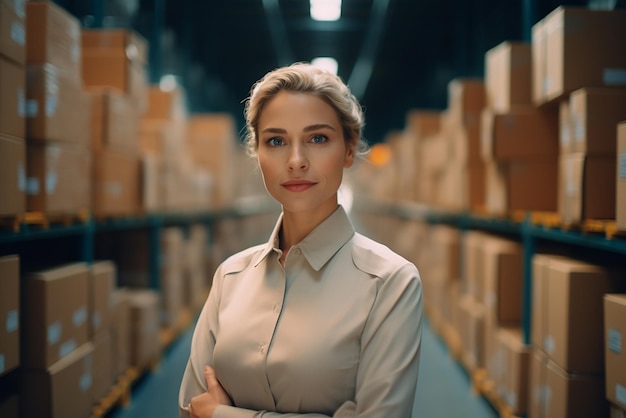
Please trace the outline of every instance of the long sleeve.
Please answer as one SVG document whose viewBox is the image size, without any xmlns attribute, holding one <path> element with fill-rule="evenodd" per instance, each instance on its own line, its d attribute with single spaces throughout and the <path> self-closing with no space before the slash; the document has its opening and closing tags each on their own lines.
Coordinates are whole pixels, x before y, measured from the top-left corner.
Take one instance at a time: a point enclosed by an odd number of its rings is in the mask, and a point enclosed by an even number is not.
<svg viewBox="0 0 626 418">
<path fill-rule="evenodd" d="M 221 268 L 218 268 L 214 276 L 212 288 L 200 314 L 193 334 L 190 355 L 181 383 L 179 394 L 179 414 L 180 418 L 189 418 L 188 406 L 192 397 L 199 395 L 207 390 L 206 383 L 203 374 L 203 366 L 208 365 L 213 366 L 213 354 L 215 346 L 218 323 L 218 302 L 222 280 Z"/>
</svg>

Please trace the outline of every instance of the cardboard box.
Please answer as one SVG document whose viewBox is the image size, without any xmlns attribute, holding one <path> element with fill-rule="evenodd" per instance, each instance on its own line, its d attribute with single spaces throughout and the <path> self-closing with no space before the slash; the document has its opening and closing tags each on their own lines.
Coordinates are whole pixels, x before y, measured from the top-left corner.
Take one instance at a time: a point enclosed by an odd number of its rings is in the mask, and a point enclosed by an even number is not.
<svg viewBox="0 0 626 418">
<path fill-rule="evenodd" d="M 528 394 L 530 363 L 530 347 L 523 344 L 521 332 L 520 328 L 500 328 L 498 332 L 497 338 L 505 353 L 505 369 L 507 372 L 504 377 L 500 392 L 503 400 L 512 410 L 515 415 L 526 415 L 528 411 Z"/>
<path fill-rule="evenodd" d="M 580 152 L 590 156 L 614 156 L 616 152 L 616 125 L 620 122 L 626 120 L 626 88 L 583 88 L 570 93 L 570 120 L 572 124 L 573 140 L 573 152 Z"/>
<path fill-rule="evenodd" d="M 504 41 L 486 52 L 485 57 L 485 73 L 486 107 L 498 113 L 509 113 L 517 106 L 531 106 L 531 44 L 522 42 Z"/>
<path fill-rule="evenodd" d="M 583 418 L 608 416 L 609 404 L 604 395 L 603 379 L 601 375 L 569 374 L 560 368 L 540 351 L 533 350 L 530 360 L 529 409 L 528 414 L 529 418 Z"/>
<path fill-rule="evenodd" d="M 94 362 L 93 353 L 93 346 L 92 342 L 87 342 L 74 350 L 62 359 L 55 363 L 47 369 L 24 369 L 21 381 L 21 391 L 30 395 L 21 397 L 21 412 L 24 417 L 59 418 L 83 418 L 91 415 L 91 410 L 93 402 L 93 366 Z"/>
<path fill-rule="evenodd" d="M 542 85 L 542 99 L 538 104 L 559 100 L 571 92 L 583 87 L 593 87 L 626 85 L 626 55 L 622 53 L 626 48 L 626 10 L 597 10 L 579 7 L 559 6 L 539 22 L 545 26 L 545 69 L 542 77 L 534 81 Z M 532 64 L 541 66 L 541 61 Z"/>
<path fill-rule="evenodd" d="M 543 340 L 544 336 L 547 335 L 547 314 L 548 316 L 547 308 L 548 302 L 546 299 L 548 295 L 549 265 L 550 261 L 554 256 L 547 254 L 542 254 L 538 253 L 532 256 L 532 294 L 531 317 L 531 342 L 535 350 L 543 350 L 544 345 Z"/>
<path fill-rule="evenodd" d="M 531 96 L 533 104 L 538 105 L 544 102 L 544 96 L 546 89 L 544 85 L 546 78 L 546 71 L 547 57 L 546 53 L 547 47 L 547 41 L 546 43 L 547 34 L 545 21 L 542 19 L 533 25 L 531 31 L 531 51 L 532 61 Z"/>
<path fill-rule="evenodd" d="M 112 87 L 120 90 L 128 94 L 134 103 L 139 114 L 143 114 L 148 108 L 148 98 L 147 94 L 148 86 L 146 72 L 147 51 L 148 47 L 145 39 L 135 32 L 124 29 L 84 29 L 82 33 L 82 64 L 83 68 L 82 77 L 86 86 L 95 87 Z"/>
<path fill-rule="evenodd" d="M 604 297 L 604 340 L 606 387 L 606 396 L 608 400 L 622 408 L 626 408 L 626 325 L 626 294 L 606 294 Z"/>
<path fill-rule="evenodd" d="M 117 52 L 124 51 L 128 60 L 137 64 L 146 64 L 148 60 L 148 42 L 140 35 L 134 31 L 126 29 L 102 29 L 86 28 L 81 31 L 81 48 L 88 49 L 109 50 Z"/>
<path fill-rule="evenodd" d="M 552 258 L 549 263 L 548 294 L 541 300 L 547 303 L 542 308 L 547 315 L 545 334 L 542 339 L 544 350 L 557 365 L 569 373 L 602 373 L 604 369 L 603 320 L 603 294 L 615 291 L 619 274 L 599 266 L 563 257 L 564 258 Z"/>
<path fill-rule="evenodd" d="M 25 4 L 25 0 L 2 0 L 0 3 L 0 55 L 8 59 L 21 66 L 24 66 L 26 61 L 26 55 Z"/>
<path fill-rule="evenodd" d="M 559 151 L 558 113 L 550 109 L 540 109 L 530 106 L 514 108 L 507 113 L 497 113 L 486 107 L 482 113 L 482 129 L 481 134 L 482 158 L 486 161 L 494 160 L 499 161 L 507 161 L 520 159 L 541 158 L 556 156 Z"/>
<path fill-rule="evenodd" d="M 129 289 L 128 294 L 130 309 L 130 364 L 140 370 L 145 369 L 160 359 L 162 353 L 162 349 L 160 337 L 160 306 L 159 295 L 156 291 L 147 289 Z"/>
<path fill-rule="evenodd" d="M 570 108 L 570 103 L 569 99 L 564 99 L 559 102 L 559 154 L 565 154 L 572 153 L 574 149 L 573 138 L 574 133 L 571 131 L 573 130 Z"/>
<path fill-rule="evenodd" d="M 556 211 L 557 207 L 558 169 L 557 157 L 545 159 L 514 160 L 505 162 L 490 162 L 485 164 L 486 206 L 488 213 L 496 215 L 503 215 L 517 210 L 526 211 Z"/>
<path fill-rule="evenodd" d="M 113 354 L 112 336 L 110 327 L 107 328 L 96 335 L 93 341 L 93 379 L 92 386 L 93 397 L 96 402 L 104 398 L 110 391 L 114 383 Z"/>
<path fill-rule="evenodd" d="M 113 291 L 116 285 L 116 267 L 114 263 L 110 261 L 97 261 L 92 264 L 89 279 L 89 319 L 90 317 L 89 337 L 92 341 L 100 332 L 108 332 L 113 320 L 114 310 Z"/>
<path fill-rule="evenodd" d="M 183 118 L 186 113 L 185 109 L 184 92 L 179 86 L 170 91 L 161 90 L 158 86 L 150 86 L 147 93 L 148 99 L 148 108 L 141 118 L 150 120 L 154 119 L 165 120 L 175 120 Z"/>
<path fill-rule="evenodd" d="M 231 162 L 235 158 L 238 143 L 236 125 L 233 115 L 216 113 L 191 116 L 188 120 L 188 131 L 187 142 L 190 155 L 196 165 L 209 171 L 213 180 L 213 208 L 226 207 L 231 204 L 234 197 L 235 185 L 233 181 L 235 170 Z"/>
<path fill-rule="evenodd" d="M 91 183 L 90 179 L 91 155 L 89 151 L 77 144 L 56 142 L 46 142 L 30 141 L 27 146 L 27 211 L 37 211 L 49 214 L 77 214 L 81 211 L 90 209 Z"/>
<path fill-rule="evenodd" d="M 484 333 L 485 307 L 468 294 L 458 299 L 463 325 L 459 330 L 462 335 L 464 356 L 463 357 L 463 363 L 470 371 L 485 368 Z"/>
<path fill-rule="evenodd" d="M 92 209 L 94 213 L 100 216 L 121 215 L 131 215 L 137 213 L 139 206 L 139 156 L 108 150 L 94 153 Z"/>
<path fill-rule="evenodd" d="M 26 6 L 26 64 L 38 66 L 48 63 L 58 68 L 58 71 L 75 80 L 80 80 L 81 68 L 81 54 L 80 23 L 78 19 L 56 4 L 48 1 L 27 1 Z"/>
<path fill-rule="evenodd" d="M 420 109 L 412 109 L 407 112 L 405 119 L 405 129 L 418 141 L 422 138 L 437 134 L 440 128 L 440 121 L 441 117 L 439 111 Z"/>
<path fill-rule="evenodd" d="M 2 319 L 0 330 L 0 377 L 15 369 L 20 365 L 20 315 L 20 279 L 19 268 L 20 260 L 18 255 L 12 255 L 8 256 L 0 257 L 0 317 Z"/>
<path fill-rule="evenodd" d="M 471 295 L 477 300 L 481 300 L 484 293 L 484 268 L 485 259 L 483 251 L 484 247 L 484 242 L 491 236 L 483 232 L 472 230 L 468 230 L 462 235 L 461 242 L 461 274 L 462 284 L 461 293 Z"/>
<path fill-rule="evenodd" d="M 163 186 L 161 182 L 162 162 L 161 157 L 154 155 L 146 154 L 141 156 L 140 190 L 141 195 L 140 204 L 141 210 L 147 213 L 158 212 L 164 208 L 164 195 Z"/>
<path fill-rule="evenodd" d="M 24 140 L 18 138 L 6 136 L 0 134 L 0 216 L 11 216 L 20 214 L 24 212 L 26 205 L 26 197 L 25 193 L 26 185 L 26 148 Z"/>
<path fill-rule="evenodd" d="M 483 265 L 484 283 L 484 292 L 479 299 L 485 306 L 487 315 L 493 317 L 497 325 L 516 325 L 521 321 L 522 307 L 522 250 L 520 242 L 489 236 L 482 241 L 482 252 L 484 259 Z"/>
<path fill-rule="evenodd" d="M 96 152 L 105 149 L 110 149 L 133 154 L 138 152 L 138 117 L 136 107 L 129 96 L 121 91 L 110 88 L 91 89 L 92 98 L 91 149 Z"/>
<path fill-rule="evenodd" d="M 73 263 L 66 265 L 27 274 L 22 282 L 21 314 L 23 325 L 21 336 L 22 357 L 21 362 L 24 367 L 44 369 L 50 367 L 59 360 L 67 356 L 79 347 L 88 341 L 88 266 L 84 263 Z"/>
<path fill-rule="evenodd" d="M 0 57 L 0 90 L 2 93 L 0 96 L 0 134 L 4 134 L 14 136 L 23 139 L 25 135 L 26 89 L 26 77 L 24 68 L 12 62 Z"/>
<path fill-rule="evenodd" d="M 626 122 L 623 122 L 617 125 L 617 146 L 616 169 L 616 224 L 618 229 L 622 231 L 626 231 Z"/>
<path fill-rule="evenodd" d="M 480 125 L 480 113 L 486 104 L 484 80 L 476 78 L 457 78 L 452 80 L 448 84 L 448 106 L 449 116 L 453 123 L 459 123 L 468 129 L 479 129 Z"/>
<path fill-rule="evenodd" d="M 39 66 L 28 66 L 27 71 L 27 138 L 45 141 L 57 141 L 78 143 L 87 147 L 90 143 L 89 138 L 91 134 L 91 98 L 82 88 L 76 77 L 64 72 L 52 64 L 46 64 Z"/>
<path fill-rule="evenodd" d="M 561 221 L 566 224 L 576 224 L 588 219 L 615 219 L 616 199 L 615 193 L 616 187 L 615 182 L 616 162 L 614 156 L 590 156 L 580 153 L 564 154 L 559 157 L 559 187 L 558 212 Z"/>
<path fill-rule="evenodd" d="M 171 327 L 175 326 L 185 302 L 185 294 L 184 294 L 186 283 L 185 271 L 186 243 L 182 228 L 173 226 L 162 229 L 160 241 L 161 279 L 160 286 L 161 292 L 160 309 L 161 311 L 160 324 Z"/>
<path fill-rule="evenodd" d="M 114 305 L 114 315 L 111 329 L 112 345 L 112 369 L 114 378 L 124 374 L 130 366 L 130 306 L 126 288 L 116 288 L 113 292 L 112 300 Z"/>
</svg>

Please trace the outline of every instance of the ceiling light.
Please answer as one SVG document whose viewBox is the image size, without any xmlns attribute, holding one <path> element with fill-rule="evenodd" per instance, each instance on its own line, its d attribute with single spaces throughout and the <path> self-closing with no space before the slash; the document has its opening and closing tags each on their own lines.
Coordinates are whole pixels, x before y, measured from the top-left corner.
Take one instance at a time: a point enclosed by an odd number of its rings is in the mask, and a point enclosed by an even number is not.
<svg viewBox="0 0 626 418">
<path fill-rule="evenodd" d="M 334 21 L 338 20 L 341 16 L 341 0 L 310 0 L 310 13 L 311 17 L 315 20 L 326 21 Z"/>
<path fill-rule="evenodd" d="M 328 71 L 336 75 L 338 71 L 338 64 L 337 60 L 331 57 L 318 57 L 311 60 L 311 64 L 317 67 Z"/>
</svg>

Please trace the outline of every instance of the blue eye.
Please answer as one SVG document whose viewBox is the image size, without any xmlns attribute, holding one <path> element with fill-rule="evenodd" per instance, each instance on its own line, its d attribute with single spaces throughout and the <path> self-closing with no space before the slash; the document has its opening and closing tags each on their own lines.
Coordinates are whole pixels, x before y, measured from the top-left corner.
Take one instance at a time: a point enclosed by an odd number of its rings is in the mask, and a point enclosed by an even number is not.
<svg viewBox="0 0 626 418">
<path fill-rule="evenodd" d="M 266 141 L 268 145 L 273 146 L 271 147 L 276 147 L 280 146 L 284 144 L 284 141 L 280 138 L 276 137 L 272 137 L 274 138 L 270 138 L 268 141 Z"/>
<path fill-rule="evenodd" d="M 324 135 L 315 135 L 311 138 L 311 142 L 316 143 L 323 143 L 327 141 L 329 139 Z"/>
</svg>

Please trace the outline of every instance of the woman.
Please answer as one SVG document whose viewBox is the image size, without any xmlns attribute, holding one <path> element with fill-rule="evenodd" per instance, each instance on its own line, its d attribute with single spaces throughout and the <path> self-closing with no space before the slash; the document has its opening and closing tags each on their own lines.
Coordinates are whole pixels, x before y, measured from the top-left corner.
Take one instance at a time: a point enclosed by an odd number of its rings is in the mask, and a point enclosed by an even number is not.
<svg viewBox="0 0 626 418">
<path fill-rule="evenodd" d="M 212 289 L 196 325 L 189 359 L 180 388 L 179 407 L 181 417 L 343 417 L 410 418 L 418 375 L 421 336 L 422 286 L 417 268 L 387 248 L 355 232 L 337 197 L 344 170 L 365 147 L 361 137 L 363 116 L 360 106 L 345 84 L 336 76 L 307 64 L 299 63 L 270 72 L 255 85 L 246 104 L 247 148 L 257 157 L 267 191 L 282 205 L 282 213 L 267 243 L 244 250 L 223 262 L 215 273 Z"/>
</svg>

